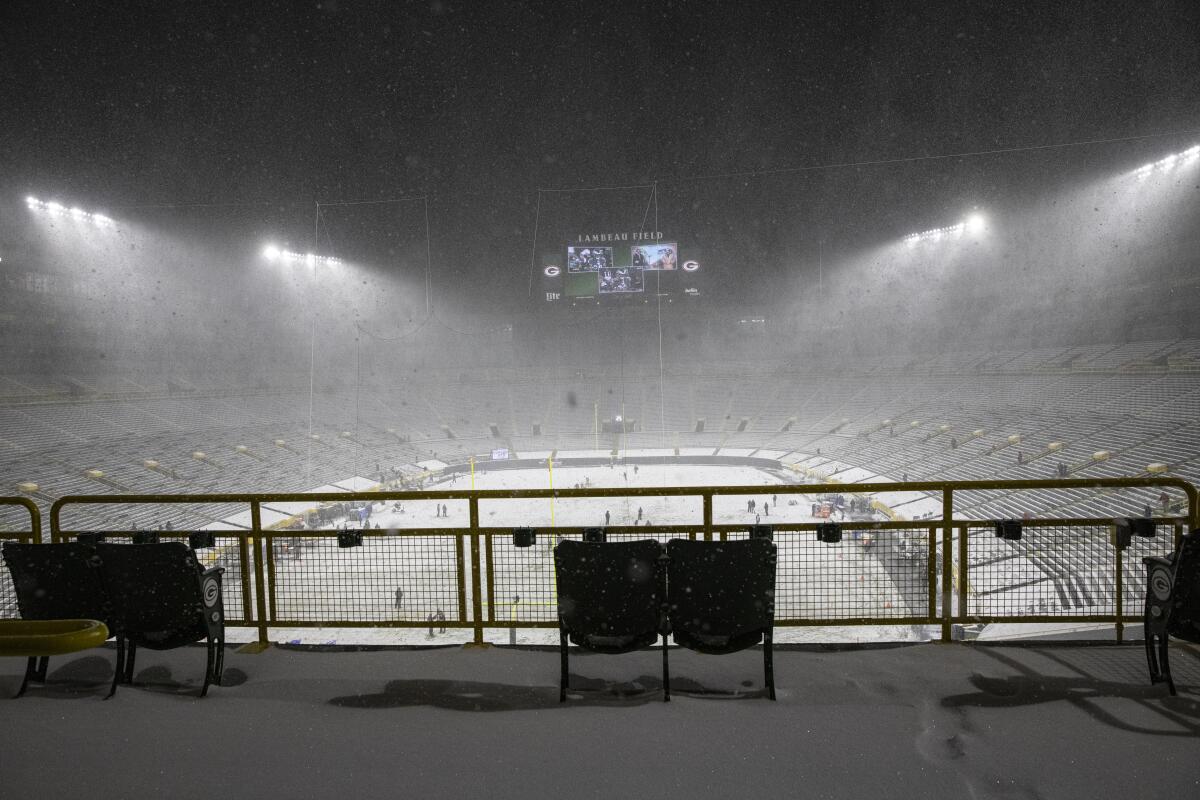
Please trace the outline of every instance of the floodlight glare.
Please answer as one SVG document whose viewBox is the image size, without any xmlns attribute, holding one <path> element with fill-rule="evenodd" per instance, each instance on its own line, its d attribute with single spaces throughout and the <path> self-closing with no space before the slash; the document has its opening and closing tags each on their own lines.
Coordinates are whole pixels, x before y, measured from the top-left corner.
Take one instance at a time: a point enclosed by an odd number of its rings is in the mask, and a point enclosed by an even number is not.
<svg viewBox="0 0 1200 800">
<path fill-rule="evenodd" d="M 912 246 L 924 241 L 930 241 L 937 242 L 951 237 L 957 238 L 966 233 L 977 234 L 982 233 L 986 226 L 986 221 L 982 214 L 973 213 L 965 220 L 955 225 L 932 229 L 917 233 L 913 233 L 903 237 L 903 241 Z"/>
<path fill-rule="evenodd" d="M 1138 178 L 1145 178 L 1155 172 L 1166 172 L 1178 166 L 1192 163 L 1200 157 L 1200 145 L 1196 145 L 1179 153 L 1169 155 L 1155 162 L 1142 166 L 1133 172 Z"/>
<path fill-rule="evenodd" d="M 262 256 L 269 261 L 280 261 L 286 264 L 302 261 L 314 269 L 316 265 L 335 267 L 341 264 L 341 260 L 335 257 L 319 256 L 313 253 L 300 254 L 280 248 L 273 244 L 267 244 L 262 251 Z"/>
<path fill-rule="evenodd" d="M 68 207 L 53 201 L 44 202 L 32 196 L 26 196 L 25 201 L 28 208 L 33 211 L 43 211 L 54 215 L 65 214 L 78 221 L 85 222 L 90 222 L 100 227 L 112 227 L 116 225 L 113 220 L 101 214 L 88 212 L 76 206 Z"/>
</svg>

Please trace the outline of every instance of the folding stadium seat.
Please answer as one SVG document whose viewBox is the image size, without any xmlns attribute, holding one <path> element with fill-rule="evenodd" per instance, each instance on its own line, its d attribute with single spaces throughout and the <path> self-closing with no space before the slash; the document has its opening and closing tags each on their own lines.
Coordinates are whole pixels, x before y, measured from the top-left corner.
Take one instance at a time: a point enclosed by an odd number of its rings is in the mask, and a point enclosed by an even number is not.
<svg viewBox="0 0 1200 800">
<path fill-rule="evenodd" d="M 746 540 L 715 542 L 675 539 L 668 542 L 668 615 L 671 633 L 677 645 L 705 654 L 726 654 L 740 651 L 761 643 L 764 649 L 764 679 L 770 699 L 775 700 L 772 651 L 776 570 L 776 546 L 769 538 L 752 538 Z"/>
<path fill-rule="evenodd" d="M 1147 584 L 1144 622 L 1146 655 L 1152 684 L 1166 682 L 1171 695 L 1176 695 L 1176 690 L 1169 667 L 1168 644 L 1171 636 L 1193 643 L 1200 643 L 1200 528 L 1183 536 L 1179 549 L 1166 557 L 1147 557 L 1142 560 L 1147 568 Z"/>
<path fill-rule="evenodd" d="M 132 679 L 137 644 L 160 651 L 207 639 L 208 657 L 201 697 L 212 682 L 219 684 L 223 665 L 224 616 L 220 577 L 224 568 L 202 569 L 191 550 L 181 542 L 135 545 L 74 542 L 57 544 L 22 544 L 9 542 L 2 548 L 15 584 L 23 620 L 94 619 L 104 623 L 117 640 L 117 661 L 109 697 L 114 694 L 118 684 Z M 31 680 L 44 680 L 48 658 L 43 657 L 37 666 L 31 657 L 20 694 Z"/>
<path fill-rule="evenodd" d="M 202 640 L 207 644 L 206 670 L 200 696 L 205 696 L 211 682 L 220 685 L 223 668 L 224 638 L 224 615 L 221 581 L 224 568 L 216 567 L 205 570 L 198 562 L 193 551 L 181 541 L 149 544 L 96 544 L 101 566 L 102 578 L 119 632 L 118 647 L 127 642 L 128 651 L 124 659 L 124 673 L 114 676 L 113 692 L 118 681 L 131 682 L 138 645 L 156 650 L 172 649 Z"/>
<path fill-rule="evenodd" d="M 664 629 L 664 593 L 662 564 L 663 548 L 655 539 L 627 542 L 583 542 L 564 540 L 554 548 L 560 630 L 560 702 L 565 701 L 568 684 L 568 639 L 577 645 L 597 653 L 624 654 L 655 644 Z M 663 633 L 664 700 L 669 700 L 669 682 L 667 640 Z"/>
<path fill-rule="evenodd" d="M 113 636 L 118 633 L 109 602 L 100 578 L 94 545 L 76 542 L 52 544 L 31 544 L 8 542 L 3 544 L 3 555 L 12 576 L 22 619 L 40 621 L 78 619 L 98 620 L 104 623 Z M 24 694 L 30 681 L 44 682 L 49 659 L 29 657 L 24 678 L 17 696 Z M 123 668 L 123 650 L 119 648 L 115 671 L 118 675 Z"/>
</svg>

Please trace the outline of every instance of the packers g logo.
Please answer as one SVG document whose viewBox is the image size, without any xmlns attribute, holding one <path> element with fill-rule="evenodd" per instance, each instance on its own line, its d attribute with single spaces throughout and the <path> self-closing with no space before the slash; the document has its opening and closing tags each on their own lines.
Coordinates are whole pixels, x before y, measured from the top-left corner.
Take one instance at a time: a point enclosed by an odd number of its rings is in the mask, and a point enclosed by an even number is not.
<svg viewBox="0 0 1200 800">
<path fill-rule="evenodd" d="M 219 587 L 216 579 L 211 577 L 206 579 L 203 585 L 203 598 L 206 607 L 211 607 L 216 603 L 219 596 Z"/>
<path fill-rule="evenodd" d="M 1160 568 L 1153 571 L 1150 578 L 1150 587 L 1155 597 L 1160 601 L 1166 602 L 1170 597 L 1172 590 L 1172 577 L 1170 571 Z"/>
</svg>

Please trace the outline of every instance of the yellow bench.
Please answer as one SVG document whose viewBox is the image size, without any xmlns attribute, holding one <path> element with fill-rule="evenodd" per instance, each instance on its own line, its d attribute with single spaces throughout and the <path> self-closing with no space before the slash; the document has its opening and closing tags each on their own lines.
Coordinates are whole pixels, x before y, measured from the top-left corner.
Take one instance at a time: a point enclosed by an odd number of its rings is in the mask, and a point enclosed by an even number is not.
<svg viewBox="0 0 1200 800">
<path fill-rule="evenodd" d="M 0 657 L 25 657 L 29 659 L 24 678 L 16 697 L 23 695 L 30 681 L 38 671 L 37 664 L 38 659 L 71 653 L 102 645 L 109 637 L 109 631 L 104 623 L 96 620 L 69 619 L 65 620 L 0 620 Z"/>
</svg>

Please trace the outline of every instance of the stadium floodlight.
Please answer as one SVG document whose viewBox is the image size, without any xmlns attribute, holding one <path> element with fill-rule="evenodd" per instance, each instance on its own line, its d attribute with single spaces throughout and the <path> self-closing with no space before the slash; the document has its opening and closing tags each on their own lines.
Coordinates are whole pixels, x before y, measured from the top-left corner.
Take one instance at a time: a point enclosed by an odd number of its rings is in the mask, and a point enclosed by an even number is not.
<svg viewBox="0 0 1200 800">
<path fill-rule="evenodd" d="M 42 201 L 32 196 L 28 196 L 24 199 L 29 210 L 43 212 L 55 216 L 68 216 L 73 219 L 82 222 L 89 222 L 99 227 L 115 227 L 115 222 L 110 218 L 100 213 L 88 212 L 76 206 L 68 207 L 53 201 Z"/>
<path fill-rule="evenodd" d="M 978 234 L 982 233 L 986 226 L 986 219 L 981 213 L 973 213 L 964 220 L 954 225 L 913 233 L 903 237 L 903 241 L 911 246 L 928 241 L 937 242 L 944 239 L 959 238 L 965 233 Z"/>
<path fill-rule="evenodd" d="M 286 250 L 269 243 L 264 248 L 262 252 L 263 257 L 272 262 L 279 261 L 286 264 L 302 262 L 313 268 L 319 264 L 334 267 L 341 265 L 342 261 L 336 257 L 320 256 L 310 252 L 302 254 Z"/>
<path fill-rule="evenodd" d="M 1134 173 L 1138 178 L 1145 178 L 1156 172 L 1166 172 L 1178 167 L 1193 163 L 1200 159 L 1200 145 L 1196 145 L 1179 153 L 1172 154 L 1137 169 Z"/>
</svg>

